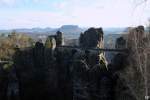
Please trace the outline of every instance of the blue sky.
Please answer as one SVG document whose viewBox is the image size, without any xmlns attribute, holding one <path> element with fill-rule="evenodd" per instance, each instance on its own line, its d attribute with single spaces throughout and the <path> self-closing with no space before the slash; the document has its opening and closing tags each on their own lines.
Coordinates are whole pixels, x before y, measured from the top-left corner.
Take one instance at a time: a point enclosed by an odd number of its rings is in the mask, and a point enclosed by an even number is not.
<svg viewBox="0 0 150 100">
<path fill-rule="evenodd" d="M 150 17 L 150 5 L 150 0 L 145 3 L 140 3 L 144 0 L 0 0 L 0 29 L 7 29 L 22 28 L 45 27 L 59 27 L 62 25 L 71 24 L 78 25 L 82 27 L 119 27 L 134 26 L 139 25 L 141 24 L 146 25 L 148 20 Z"/>
</svg>

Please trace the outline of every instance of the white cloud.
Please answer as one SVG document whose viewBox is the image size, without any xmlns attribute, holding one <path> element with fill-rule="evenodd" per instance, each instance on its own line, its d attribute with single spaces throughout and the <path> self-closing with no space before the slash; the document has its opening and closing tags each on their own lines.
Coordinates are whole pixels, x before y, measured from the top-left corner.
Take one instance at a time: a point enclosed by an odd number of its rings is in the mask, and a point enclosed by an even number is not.
<svg viewBox="0 0 150 100">
<path fill-rule="evenodd" d="M 14 5 L 17 1 L 18 0 L 0 0 L 0 4 L 2 4 L 10 6 Z"/>
<path fill-rule="evenodd" d="M 10 6 L 14 6 L 18 3 L 24 3 L 29 2 L 30 3 L 31 2 L 38 3 L 42 1 L 40 0 L 0 0 L 0 4 L 3 5 Z"/>
</svg>

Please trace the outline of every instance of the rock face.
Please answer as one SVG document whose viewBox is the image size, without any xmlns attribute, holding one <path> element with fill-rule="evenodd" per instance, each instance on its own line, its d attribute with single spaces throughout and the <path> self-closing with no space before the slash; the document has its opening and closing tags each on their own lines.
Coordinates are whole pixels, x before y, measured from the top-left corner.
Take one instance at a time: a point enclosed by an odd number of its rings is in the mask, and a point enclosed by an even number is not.
<svg viewBox="0 0 150 100">
<path fill-rule="evenodd" d="M 117 38 L 115 46 L 115 48 L 120 49 L 125 49 L 126 47 L 126 40 L 122 37 L 118 37 L 120 38 Z"/>
<path fill-rule="evenodd" d="M 3 64 L 0 64 L 0 100 L 6 100 L 7 98 L 7 88 L 8 84 L 7 86 L 8 82 L 8 78 L 7 74 L 9 74 L 5 71 L 4 71 L 3 67 L 2 69 Z"/>
<path fill-rule="evenodd" d="M 140 99 L 144 99 L 146 97 L 150 95 L 150 92 L 146 92 L 149 91 L 150 91 L 150 84 L 149 86 L 150 78 L 150 71 L 149 67 L 150 63 L 149 64 L 150 54 L 149 56 L 150 52 L 149 46 L 150 42 L 149 35 L 150 33 L 146 33 L 143 26 L 139 26 L 134 28 L 133 28 L 129 31 L 128 42 L 127 40 L 127 45 L 130 50 L 129 53 L 129 58 L 128 56 L 129 62 L 129 66 L 127 70 L 129 72 L 127 77 L 128 77 L 127 81 L 133 90 L 133 91 L 136 95 L 136 97 Z"/>
<path fill-rule="evenodd" d="M 54 39 L 56 39 L 56 48 L 54 49 L 48 46 L 44 46 L 43 43 L 39 42 L 36 43 L 35 47 L 31 48 L 22 49 L 18 49 L 14 57 L 14 65 L 16 69 L 17 77 L 18 78 L 20 95 L 21 100 L 117 100 L 117 94 L 117 93 L 121 93 L 121 97 L 125 97 L 129 94 L 122 92 L 125 86 L 123 86 L 121 90 L 116 89 L 117 85 L 122 86 L 122 82 L 120 82 L 120 79 L 116 73 L 116 70 L 110 69 L 117 65 L 117 67 L 123 66 L 119 64 L 114 65 L 115 61 L 111 66 L 109 70 L 107 67 L 103 52 L 96 51 L 89 49 L 83 49 L 83 47 L 90 48 L 103 48 L 103 33 L 101 28 L 97 29 L 91 28 L 84 33 L 82 39 L 80 36 L 81 45 L 82 49 L 78 48 L 68 48 L 58 46 L 62 45 L 62 41 L 57 42 L 58 37 Z M 128 99 L 123 98 L 118 100 L 136 100 L 132 98 Z M 58 31 L 59 36 L 62 37 Z M 122 57 L 121 61 L 125 57 Z"/>
<path fill-rule="evenodd" d="M 83 33 L 81 33 L 80 38 L 79 42 L 80 40 L 80 46 L 83 48 L 103 48 L 104 46 L 103 36 L 103 32 L 102 28 L 91 28 L 89 29 Z"/>
<path fill-rule="evenodd" d="M 116 55 L 116 56 L 114 59 L 116 62 L 112 64 L 115 66 L 113 70 L 115 70 L 120 69 L 121 71 L 119 76 L 123 77 L 122 78 L 121 80 L 125 82 L 123 84 L 124 86 L 127 82 L 129 87 L 125 87 L 132 89 L 132 93 L 136 96 L 134 97 L 137 98 L 140 100 L 144 100 L 145 97 L 147 97 L 147 100 L 148 100 L 150 93 L 146 91 L 150 91 L 150 85 L 148 84 L 150 81 L 150 75 L 147 73 L 150 73 L 149 65 L 150 65 L 149 61 L 150 57 L 150 53 L 149 44 L 150 44 L 149 35 L 150 33 L 148 33 L 145 31 L 143 26 L 137 26 L 139 27 L 130 28 L 128 32 L 127 37 L 126 39 L 122 37 L 118 38 L 116 42 L 116 48 L 124 48 L 124 47 L 128 48 L 128 55 L 126 65 L 127 63 L 126 68 L 119 67 L 122 65 L 119 65 L 124 62 L 121 62 L 121 58 L 125 58 L 120 56 L 123 56 L 120 54 Z M 118 98 L 120 100 L 123 96 L 123 95 L 120 95 L 121 91 L 120 93 L 118 92 L 119 95 Z M 124 98 L 130 98 L 131 96 L 132 95 L 128 95 L 128 96 Z M 120 85 L 118 85 L 118 90 L 120 91 Z M 117 62 L 121 63 L 120 64 L 116 63 Z"/>
<path fill-rule="evenodd" d="M 129 48 L 133 48 L 131 47 L 135 44 L 133 44 L 135 40 L 137 42 L 137 46 L 142 46 L 143 44 L 143 38 L 145 37 L 144 32 L 144 26 L 139 26 L 134 28 L 133 27 L 130 31 L 129 29 L 128 41 L 128 45 L 127 43 L 128 47 Z"/>
<path fill-rule="evenodd" d="M 56 41 L 54 37 L 52 36 L 48 36 L 48 37 L 45 43 L 45 47 L 48 48 L 52 49 L 52 50 L 56 48 Z"/>
<path fill-rule="evenodd" d="M 57 33 L 56 38 L 56 45 L 59 46 L 65 45 L 64 44 L 64 42 L 63 33 L 59 31 L 57 31 L 56 35 Z"/>
<path fill-rule="evenodd" d="M 53 98 L 53 96 L 58 97 L 56 96 L 55 95 L 55 90 L 57 90 L 55 85 L 57 84 L 57 79 L 54 79 L 56 74 L 55 72 L 56 72 L 51 62 L 53 62 L 51 55 L 48 53 L 52 51 L 46 48 L 45 48 L 43 44 L 39 42 L 37 42 L 34 48 L 30 48 L 25 50 L 18 50 L 14 60 L 15 65 L 17 72 L 18 80 L 19 78 L 20 92 L 21 100 L 30 100 L 28 99 L 37 100 L 55 99 L 57 98 Z"/>
<path fill-rule="evenodd" d="M 46 39 L 45 46 L 48 48 L 55 49 L 57 45 L 58 46 L 63 46 L 64 44 L 64 37 L 62 32 L 58 31 L 57 30 L 56 35 L 52 35 L 48 36 L 47 41 Z"/>
</svg>

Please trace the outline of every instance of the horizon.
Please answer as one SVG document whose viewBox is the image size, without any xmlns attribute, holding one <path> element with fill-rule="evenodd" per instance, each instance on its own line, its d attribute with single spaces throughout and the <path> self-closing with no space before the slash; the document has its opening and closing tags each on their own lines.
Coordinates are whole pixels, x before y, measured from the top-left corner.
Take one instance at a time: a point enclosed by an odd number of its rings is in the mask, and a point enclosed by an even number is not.
<svg viewBox="0 0 150 100">
<path fill-rule="evenodd" d="M 0 10 L 1 14 L 0 19 L 0 30 L 27 28 L 28 29 L 40 27 L 41 28 L 46 28 L 48 27 L 53 28 L 57 28 L 62 26 L 63 25 L 77 25 L 81 27 L 100 27 L 105 28 L 114 27 L 118 28 L 119 27 L 130 27 L 135 26 L 142 25 L 146 26 L 150 15 L 149 13 L 150 9 L 149 5 L 150 1 L 144 2 L 146 3 L 141 3 L 142 0 L 107 0 L 103 1 L 99 0 L 92 1 L 94 0 L 81 0 L 83 1 L 77 0 L 42 0 L 44 1 L 38 0 L 1 0 L 0 3 Z"/>
<path fill-rule="evenodd" d="M 1 30 L 11 30 L 24 29 L 48 29 L 46 28 L 54 29 L 58 29 L 62 27 L 63 26 L 65 26 L 65 25 L 62 25 L 62 26 L 58 27 L 60 26 L 56 27 L 50 27 L 52 26 L 48 27 L 32 27 L 28 28 L 24 27 L 20 28 L 14 28 L 0 29 Z M 90 26 L 86 27 L 77 25 L 73 25 L 74 26 L 78 26 L 77 27 L 82 29 L 87 28 L 85 29 L 92 28 L 103 28 L 104 29 L 115 28 L 113 29 L 118 28 L 129 28 L 124 26 L 125 27 L 106 27 L 98 26 L 100 27 L 96 26 L 97 27 Z M 69 26 L 73 26 L 72 25 L 68 24 L 70 25 L 66 25 Z"/>
</svg>

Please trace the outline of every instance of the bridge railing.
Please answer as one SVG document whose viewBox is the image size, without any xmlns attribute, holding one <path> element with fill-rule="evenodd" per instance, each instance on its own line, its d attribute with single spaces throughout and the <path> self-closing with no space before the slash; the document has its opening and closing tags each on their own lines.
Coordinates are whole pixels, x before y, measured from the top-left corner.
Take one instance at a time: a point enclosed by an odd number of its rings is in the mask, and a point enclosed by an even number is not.
<svg viewBox="0 0 150 100">
<path fill-rule="evenodd" d="M 128 49 L 127 48 L 123 49 L 115 49 L 101 48 L 82 48 L 78 46 L 59 46 L 55 48 L 66 48 L 75 49 L 88 50 L 93 50 L 98 51 L 111 52 L 122 52 L 127 53 L 128 51 Z"/>
</svg>

